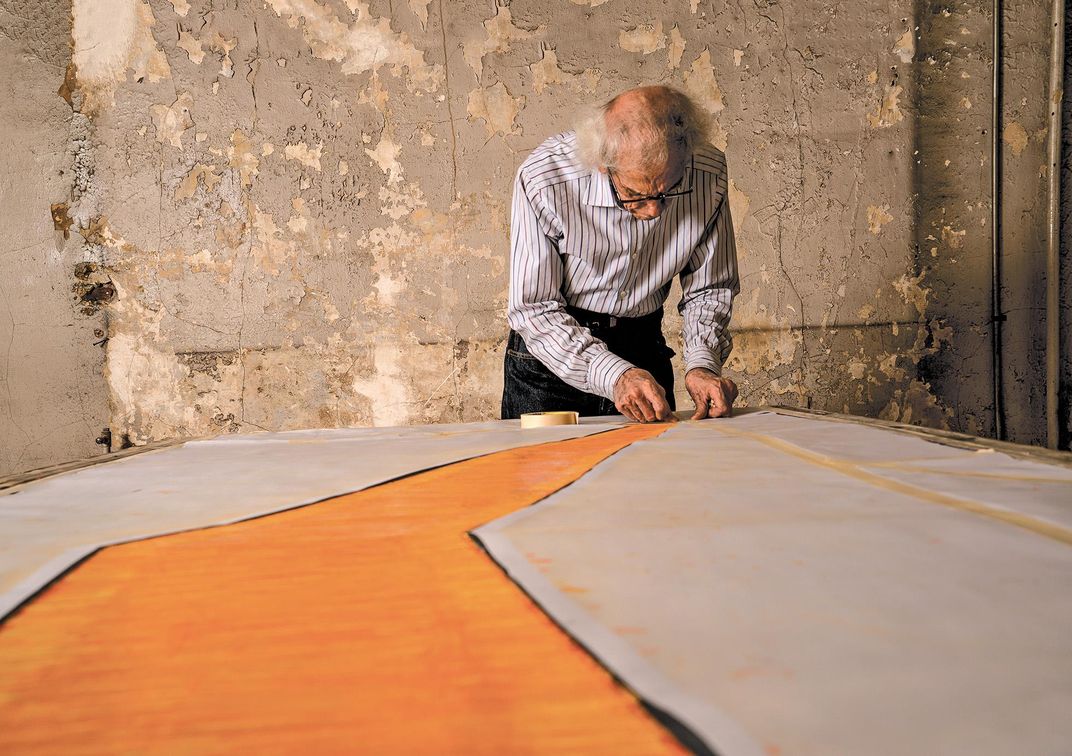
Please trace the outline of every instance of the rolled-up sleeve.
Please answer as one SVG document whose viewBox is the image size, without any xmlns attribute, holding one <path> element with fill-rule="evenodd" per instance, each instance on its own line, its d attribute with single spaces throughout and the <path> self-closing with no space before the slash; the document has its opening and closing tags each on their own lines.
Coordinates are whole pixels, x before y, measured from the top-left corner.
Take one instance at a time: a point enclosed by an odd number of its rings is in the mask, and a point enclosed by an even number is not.
<svg viewBox="0 0 1072 756">
<path fill-rule="evenodd" d="M 557 243 L 562 237 L 562 224 L 526 178 L 524 165 L 515 179 L 512 208 L 508 320 L 510 327 L 521 335 L 529 351 L 563 381 L 579 390 L 612 399 L 614 387 L 621 375 L 633 365 L 613 353 L 565 310 L 566 303 L 561 291 L 563 280 L 563 265 Z"/>
<path fill-rule="evenodd" d="M 680 275 L 683 298 L 678 306 L 683 317 L 684 359 L 686 373 L 695 368 L 705 368 L 719 375 L 732 349 L 732 339 L 729 332 L 733 300 L 740 290 L 734 233 L 728 199 L 724 196 L 716 213 L 709 221 L 687 264 Z"/>
</svg>

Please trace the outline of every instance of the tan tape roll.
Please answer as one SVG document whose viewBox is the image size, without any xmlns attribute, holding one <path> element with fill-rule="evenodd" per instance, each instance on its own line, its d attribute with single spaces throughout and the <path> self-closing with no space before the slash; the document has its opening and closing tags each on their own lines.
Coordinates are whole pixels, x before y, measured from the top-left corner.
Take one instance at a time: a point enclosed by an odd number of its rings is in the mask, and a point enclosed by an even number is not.
<svg viewBox="0 0 1072 756">
<path fill-rule="evenodd" d="M 541 412 L 525 413 L 521 415 L 521 428 L 531 428 L 555 426 L 570 425 L 577 425 L 579 416 L 576 411 L 554 411 L 552 412 Z"/>
</svg>

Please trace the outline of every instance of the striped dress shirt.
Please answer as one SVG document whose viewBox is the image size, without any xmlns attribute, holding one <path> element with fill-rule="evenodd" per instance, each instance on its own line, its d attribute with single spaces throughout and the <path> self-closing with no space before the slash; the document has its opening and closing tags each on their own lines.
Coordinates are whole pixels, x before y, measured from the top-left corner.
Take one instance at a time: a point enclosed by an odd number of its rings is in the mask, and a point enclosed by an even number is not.
<svg viewBox="0 0 1072 756">
<path fill-rule="evenodd" d="M 512 207 L 508 323 L 522 336 L 529 351 L 566 383 L 585 392 L 613 399 L 614 384 L 632 364 L 614 354 L 564 310 L 569 305 L 618 317 L 638 317 L 654 312 L 666 301 L 674 276 L 679 275 L 683 295 L 679 308 L 683 317 L 685 371 L 703 366 L 718 375 L 733 345 L 728 330 L 733 298 L 739 291 L 736 251 L 727 192 L 727 167 L 724 153 L 710 145 L 699 146 L 684 182 L 692 186 L 691 194 L 670 198 L 658 219 L 641 221 L 616 205 L 607 174 L 581 166 L 577 154 L 575 133 L 569 132 L 548 139 L 523 162 L 516 176 Z"/>
</svg>

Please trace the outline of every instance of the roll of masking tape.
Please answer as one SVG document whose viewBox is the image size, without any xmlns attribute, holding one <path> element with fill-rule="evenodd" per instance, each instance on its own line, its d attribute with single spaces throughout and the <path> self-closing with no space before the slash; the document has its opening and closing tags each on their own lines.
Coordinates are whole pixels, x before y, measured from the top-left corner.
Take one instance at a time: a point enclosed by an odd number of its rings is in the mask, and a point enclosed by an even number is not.
<svg viewBox="0 0 1072 756">
<path fill-rule="evenodd" d="M 569 425 L 574 425 L 578 424 L 578 413 L 574 411 L 554 411 L 550 412 L 541 412 L 525 413 L 521 415 L 521 428 L 532 428 Z"/>
</svg>

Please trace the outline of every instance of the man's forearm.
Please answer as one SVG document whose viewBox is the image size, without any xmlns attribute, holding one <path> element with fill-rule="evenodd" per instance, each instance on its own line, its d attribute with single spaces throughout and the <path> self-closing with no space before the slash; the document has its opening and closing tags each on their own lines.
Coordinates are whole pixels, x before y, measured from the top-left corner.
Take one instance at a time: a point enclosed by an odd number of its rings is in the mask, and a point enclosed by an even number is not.
<svg viewBox="0 0 1072 756">
<path fill-rule="evenodd" d="M 728 328 L 732 311 L 733 292 L 728 289 L 713 289 L 702 292 L 683 304 L 682 311 L 684 322 L 683 334 L 685 345 L 684 361 L 686 373 L 697 368 L 703 368 L 721 376 L 722 368 L 732 349 L 732 340 Z"/>
<path fill-rule="evenodd" d="M 511 308 L 508 313 L 508 320 L 511 327 L 521 335 L 529 351 L 557 376 L 569 385 L 582 391 L 613 399 L 615 384 L 626 371 L 635 366 L 611 352 L 604 342 L 594 337 L 589 330 L 580 325 L 558 302 L 549 307 L 546 303 L 539 307 L 527 308 Z"/>
</svg>

